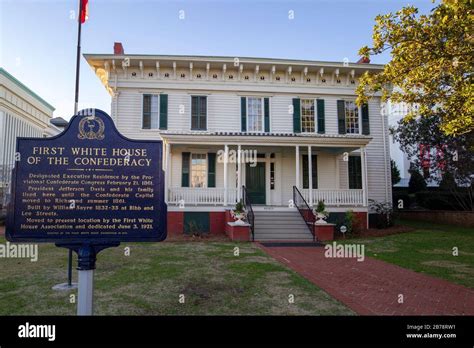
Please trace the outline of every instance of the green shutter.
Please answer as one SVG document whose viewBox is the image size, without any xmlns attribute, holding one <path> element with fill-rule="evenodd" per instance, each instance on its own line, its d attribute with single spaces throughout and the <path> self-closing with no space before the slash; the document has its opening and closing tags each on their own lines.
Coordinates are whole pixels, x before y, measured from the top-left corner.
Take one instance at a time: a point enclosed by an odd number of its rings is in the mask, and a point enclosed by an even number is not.
<svg viewBox="0 0 474 348">
<path fill-rule="evenodd" d="M 182 155 L 182 179 L 181 186 L 184 187 L 189 187 L 190 169 L 190 153 L 188 152 L 183 152 Z"/>
<path fill-rule="evenodd" d="M 300 99 L 298 98 L 293 98 L 293 132 L 295 133 L 299 133 L 301 132 L 300 103 Z"/>
<path fill-rule="evenodd" d="M 247 116 L 246 101 L 246 97 L 241 97 L 241 130 L 242 132 L 246 132 L 246 124 Z"/>
<path fill-rule="evenodd" d="M 143 94 L 142 114 L 142 128 L 145 129 L 151 129 L 151 95 L 147 94 Z"/>
<path fill-rule="evenodd" d="M 349 189 L 361 189 L 362 187 L 362 182 L 361 161 L 361 157 L 359 156 L 349 156 L 348 170 L 349 178 Z"/>
<path fill-rule="evenodd" d="M 323 134 L 325 133 L 325 103 L 324 99 L 318 99 L 317 102 L 317 115 L 318 129 L 318 133 Z"/>
<path fill-rule="evenodd" d="M 303 189 L 308 189 L 309 187 L 309 180 L 308 155 L 304 154 L 303 156 L 302 154 L 302 163 L 303 169 L 302 167 L 303 177 Z M 312 188 L 317 190 L 318 186 L 317 165 L 317 155 L 312 155 Z"/>
<path fill-rule="evenodd" d="M 338 126 L 338 133 L 341 134 L 346 134 L 345 114 L 345 104 L 344 100 L 338 100 L 337 103 Z"/>
<path fill-rule="evenodd" d="M 159 129 L 165 130 L 167 129 L 168 113 L 168 95 L 166 94 L 160 94 L 160 114 L 159 125 Z"/>
<path fill-rule="evenodd" d="M 361 108 L 362 110 L 362 134 L 367 135 L 371 134 L 370 133 L 369 119 L 369 115 L 368 104 L 363 104 Z"/>
<path fill-rule="evenodd" d="M 270 132 L 270 113 L 269 98 L 264 98 L 264 131 L 266 132 Z"/>
<path fill-rule="evenodd" d="M 215 187 L 216 185 L 216 179 L 215 181 L 216 175 L 216 154 L 214 153 L 208 153 L 208 182 L 207 186 L 210 187 Z"/>
</svg>

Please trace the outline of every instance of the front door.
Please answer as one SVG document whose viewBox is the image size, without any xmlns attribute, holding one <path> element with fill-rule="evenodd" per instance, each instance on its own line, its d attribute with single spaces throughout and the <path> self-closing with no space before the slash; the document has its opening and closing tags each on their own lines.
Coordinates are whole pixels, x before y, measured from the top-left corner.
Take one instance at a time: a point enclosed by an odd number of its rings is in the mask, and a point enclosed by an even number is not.
<svg viewBox="0 0 474 348">
<path fill-rule="evenodd" d="M 265 184 L 265 162 L 257 162 L 257 165 L 253 168 L 249 163 L 246 167 L 246 186 L 248 195 L 250 200 L 252 204 L 266 204 L 266 197 L 265 193 L 266 189 Z"/>
</svg>

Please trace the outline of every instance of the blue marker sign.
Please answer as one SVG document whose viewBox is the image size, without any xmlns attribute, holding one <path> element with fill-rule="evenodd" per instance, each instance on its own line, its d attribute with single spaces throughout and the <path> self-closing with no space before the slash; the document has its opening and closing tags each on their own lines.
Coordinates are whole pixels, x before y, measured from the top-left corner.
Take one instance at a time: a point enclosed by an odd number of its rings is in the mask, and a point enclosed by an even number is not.
<svg viewBox="0 0 474 348">
<path fill-rule="evenodd" d="M 164 199 L 164 174 L 162 168 L 162 141 L 141 141 L 128 139 L 119 133 L 109 115 L 97 108 L 82 111 L 71 119 L 70 124 L 64 132 L 53 138 L 17 138 L 17 153 L 19 157 L 13 174 L 12 199 L 9 205 L 6 230 L 6 240 L 17 242 L 24 241 L 42 242 L 103 244 L 127 241 L 163 241 L 166 237 L 166 223 L 167 209 Z"/>
</svg>

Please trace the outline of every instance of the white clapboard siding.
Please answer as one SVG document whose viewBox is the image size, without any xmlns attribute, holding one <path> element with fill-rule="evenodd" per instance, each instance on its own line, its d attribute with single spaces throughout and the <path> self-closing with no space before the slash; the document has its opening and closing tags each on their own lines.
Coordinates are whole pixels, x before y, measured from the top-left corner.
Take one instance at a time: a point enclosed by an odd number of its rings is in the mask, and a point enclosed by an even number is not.
<svg viewBox="0 0 474 348">
<path fill-rule="evenodd" d="M 367 146 L 367 157 L 368 193 L 368 198 L 379 201 L 391 201 L 391 182 L 390 161 L 388 135 L 387 117 L 385 115 L 385 128 L 383 128 L 382 116 L 380 109 L 380 98 L 374 98 L 369 103 L 370 135 L 374 138 Z M 383 134 L 385 131 L 385 150 L 384 147 L 384 141 Z"/>
<path fill-rule="evenodd" d="M 387 121 L 383 124 L 380 109 L 380 98 L 374 98 L 369 103 L 370 135 L 373 139 L 367 147 L 367 156 L 368 198 L 380 201 L 389 201 L 391 196 L 390 177 L 390 163 Z M 137 139 L 160 139 L 160 130 L 142 130 L 142 91 L 135 89 L 124 89 L 120 90 L 118 97 L 113 99 L 112 108 L 113 115 L 119 129 L 126 136 Z M 208 99 L 208 131 L 241 131 L 241 115 L 240 104 L 241 95 L 249 95 L 253 93 L 246 92 L 242 94 L 234 91 L 198 91 L 195 95 L 206 95 Z M 168 131 L 189 131 L 191 123 L 190 110 L 191 95 L 195 92 L 186 91 L 187 86 L 183 84 L 182 90 L 174 90 L 159 89 L 159 92 L 168 94 Z M 336 166 L 336 156 L 319 152 L 315 146 L 312 151 L 318 154 L 318 168 L 319 188 L 348 189 L 348 165 L 340 157 Z M 274 148 L 281 156 L 277 170 L 278 176 L 283 184 L 281 189 L 271 193 L 271 203 L 287 205 L 288 200 L 292 198 L 292 187 L 295 183 L 295 147 Z M 271 112 L 270 119 L 271 132 L 286 132 L 291 133 L 293 129 L 293 121 L 292 116 L 288 111 L 294 97 L 304 97 L 304 95 L 292 95 L 288 93 L 274 93 L 269 95 Z M 337 119 L 337 100 L 349 95 L 332 95 L 320 94 L 313 96 L 325 99 L 325 122 L 326 134 L 338 134 Z M 173 152 L 171 185 L 175 187 L 181 187 L 181 150 L 175 148 Z M 219 162 L 216 167 L 216 186 L 223 187 L 223 165 Z M 235 187 L 235 165 L 229 165 L 228 177 L 229 187 Z M 299 153 L 303 153 L 307 150 L 301 145 Z M 117 108 L 119 117 L 114 117 Z M 339 166 L 339 173 L 335 172 Z"/>
</svg>

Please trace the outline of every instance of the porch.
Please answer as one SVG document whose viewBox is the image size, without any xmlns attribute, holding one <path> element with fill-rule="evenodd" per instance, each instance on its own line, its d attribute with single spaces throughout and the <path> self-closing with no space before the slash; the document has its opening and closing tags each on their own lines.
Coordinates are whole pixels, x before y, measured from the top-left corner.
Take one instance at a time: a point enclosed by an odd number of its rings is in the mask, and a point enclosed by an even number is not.
<svg viewBox="0 0 474 348">
<path fill-rule="evenodd" d="M 298 188 L 309 206 L 316 206 L 319 200 L 324 200 L 326 206 L 335 208 L 356 207 L 363 208 L 367 207 L 368 196 L 366 158 L 365 147 L 372 138 L 365 136 L 343 137 L 337 136 L 333 137 L 316 135 L 291 137 L 260 135 L 173 134 L 161 133 L 164 143 L 165 199 L 171 209 L 196 208 L 225 208 L 233 206 L 242 199 L 242 186 L 246 186 L 252 205 L 268 207 L 288 207 L 292 205 L 294 185 Z M 349 161 L 356 163 L 357 170 L 351 169 Z"/>
<path fill-rule="evenodd" d="M 168 204 L 174 205 L 215 206 L 219 206 L 228 205 L 233 206 L 238 200 L 237 188 L 228 188 L 226 191 L 224 187 L 212 188 L 204 188 L 172 187 L 168 189 Z M 313 189 L 311 195 L 308 189 L 300 189 L 301 193 L 309 205 L 317 205 L 319 200 L 323 200 L 327 206 L 342 207 L 353 207 L 366 206 L 364 199 L 364 189 L 327 189 L 323 190 L 317 189 Z"/>
</svg>

